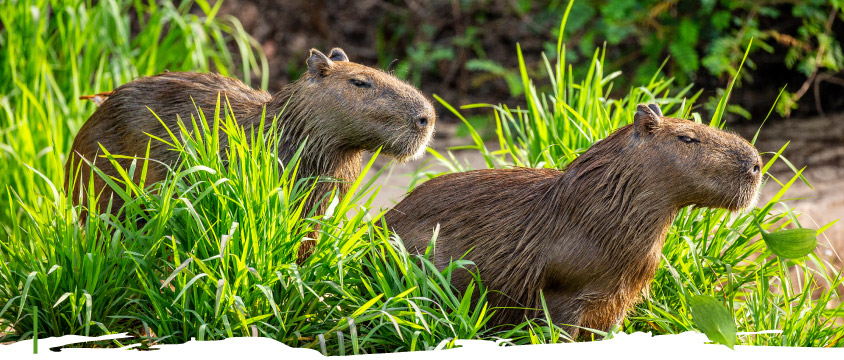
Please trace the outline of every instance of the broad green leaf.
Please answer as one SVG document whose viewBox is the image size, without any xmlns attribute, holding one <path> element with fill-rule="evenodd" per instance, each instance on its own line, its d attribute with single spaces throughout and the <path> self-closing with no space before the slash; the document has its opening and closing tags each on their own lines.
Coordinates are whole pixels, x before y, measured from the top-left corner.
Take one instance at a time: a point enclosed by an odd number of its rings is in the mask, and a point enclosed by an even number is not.
<svg viewBox="0 0 844 360">
<path fill-rule="evenodd" d="M 711 296 L 705 295 L 695 295 L 689 301 L 691 311 L 695 325 L 706 334 L 708 338 L 714 342 L 722 344 L 733 349 L 736 342 L 736 326 L 733 318 L 731 314 L 721 303 Z"/>
<path fill-rule="evenodd" d="M 783 230 L 772 233 L 763 229 L 757 218 L 755 223 L 764 241 L 769 249 L 776 255 L 781 258 L 791 259 L 803 257 L 813 251 L 817 245 L 817 238 L 818 231 L 813 229 L 800 228 Z"/>
<path fill-rule="evenodd" d="M 802 257 L 812 252 L 817 245 L 817 231 L 813 229 L 801 228 L 794 228 L 771 233 L 766 231 L 761 232 L 762 237 L 769 249 L 780 258 L 792 259 Z"/>
</svg>

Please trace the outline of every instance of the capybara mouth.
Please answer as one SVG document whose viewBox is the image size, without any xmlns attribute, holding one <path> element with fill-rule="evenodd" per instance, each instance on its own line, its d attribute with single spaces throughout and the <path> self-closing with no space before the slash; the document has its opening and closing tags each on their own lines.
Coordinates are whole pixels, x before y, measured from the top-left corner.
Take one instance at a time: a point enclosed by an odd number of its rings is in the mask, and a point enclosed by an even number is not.
<svg viewBox="0 0 844 360">
<path fill-rule="evenodd" d="M 388 155 L 394 158 L 399 162 L 405 162 L 415 160 L 421 158 L 424 154 L 433 137 L 433 128 L 423 130 L 411 129 L 406 130 L 406 135 L 398 137 L 396 141 L 384 145 L 382 150 L 384 154 Z"/>
<path fill-rule="evenodd" d="M 728 200 L 723 207 L 733 212 L 737 212 L 746 209 L 754 207 L 758 201 L 760 192 L 760 176 L 758 176 L 749 181 L 745 180 L 741 182 L 738 190 L 734 196 Z"/>
<path fill-rule="evenodd" d="M 759 199 L 762 173 L 762 160 L 753 148 L 755 159 L 751 161 L 745 166 L 744 173 L 739 176 L 739 181 L 740 183 L 738 201 L 734 207 L 726 207 L 732 211 L 738 211 L 749 208 L 755 207 Z"/>
<path fill-rule="evenodd" d="M 429 132 L 428 135 L 411 136 L 406 143 L 409 145 L 394 155 L 394 158 L 400 162 L 405 162 L 415 160 L 421 158 L 425 153 L 432 138 L 432 132 Z"/>
</svg>

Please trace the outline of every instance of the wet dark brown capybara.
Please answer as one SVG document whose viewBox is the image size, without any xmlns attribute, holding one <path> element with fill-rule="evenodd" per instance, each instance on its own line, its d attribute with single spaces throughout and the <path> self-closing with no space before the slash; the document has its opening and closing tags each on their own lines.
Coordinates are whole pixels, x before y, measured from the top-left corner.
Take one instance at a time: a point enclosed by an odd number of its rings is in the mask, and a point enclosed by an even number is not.
<svg viewBox="0 0 844 360">
<path fill-rule="evenodd" d="M 541 309 L 540 289 L 544 295 L 554 323 L 580 326 L 606 331 L 623 319 L 655 274 L 668 227 L 680 209 L 689 205 L 736 210 L 749 206 L 755 201 L 760 181 L 760 156 L 752 145 L 738 136 L 686 120 L 664 117 L 657 105 L 638 105 L 633 124 L 621 128 L 595 144 L 566 167 L 565 171 L 523 168 L 480 170 L 440 176 L 420 185 L 386 215 L 386 223 L 404 242 L 412 253 L 424 253 L 436 224 L 441 225 L 434 249 L 434 261 L 439 268 L 468 252 L 467 259 L 474 261 L 485 285 L 504 294 L 490 293 L 491 305 Z M 541 315 L 534 310 L 499 309 L 492 322 L 496 324 L 516 323 Z M 468 271 L 453 273 L 452 284 L 464 289 L 470 279 Z M 578 328 L 568 327 L 568 331 L 577 337 Z"/>
<path fill-rule="evenodd" d="M 208 116 L 214 111 L 219 93 L 223 102 L 227 98 L 237 122 L 248 131 L 260 125 L 262 111 L 266 109 L 265 127 L 271 126 L 273 117 L 281 113 L 278 126 L 284 129 L 278 156 L 285 161 L 290 160 L 302 142 L 307 138 L 297 177 L 331 177 L 345 182 L 321 182 L 311 195 L 307 209 L 318 206 L 318 214 L 325 210 L 325 202 L 317 204 L 323 196 L 337 186 L 343 195 L 360 172 L 362 151 L 374 151 L 381 147 L 383 153 L 401 160 L 413 158 L 423 153 L 432 136 L 436 116 L 432 105 L 417 89 L 385 72 L 349 61 L 342 49 L 334 48 L 327 57 L 313 48 L 307 61 L 308 71 L 297 81 L 285 87 L 274 95 L 248 87 L 240 81 L 215 74 L 183 73 L 171 72 L 135 80 L 101 96 L 104 100 L 80 130 L 74 141 L 66 167 L 68 177 L 76 176 L 72 197 L 75 205 L 82 198 L 80 184 L 88 185 L 90 169 L 84 162 L 78 169 L 81 157 L 93 162 L 106 174 L 117 178 L 118 172 L 101 155 L 100 144 L 112 154 L 143 157 L 151 135 L 169 140 L 166 130 L 150 111 L 155 113 L 171 131 L 178 134 L 177 115 L 187 124 L 199 106 Z M 177 164 L 179 154 L 161 142 L 152 140 L 149 157 L 170 166 Z M 103 211 L 114 193 L 99 176 L 94 176 L 94 191 L 100 193 L 99 206 Z M 166 167 L 151 161 L 145 184 L 162 180 L 166 173 Z M 310 252 L 313 242 L 304 242 L 299 250 L 300 261 Z M 114 195 L 112 209 L 115 213 L 124 201 Z M 127 169 L 131 160 L 118 161 Z M 225 146 L 226 137 L 222 135 L 220 141 Z M 74 175 L 70 171 L 71 163 L 75 169 Z"/>
</svg>

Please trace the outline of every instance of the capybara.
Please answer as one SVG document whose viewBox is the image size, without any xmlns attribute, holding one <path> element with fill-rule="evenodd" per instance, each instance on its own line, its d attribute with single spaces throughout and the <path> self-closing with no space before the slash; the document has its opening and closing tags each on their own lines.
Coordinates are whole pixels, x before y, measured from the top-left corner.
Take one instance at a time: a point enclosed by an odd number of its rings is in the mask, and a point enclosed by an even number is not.
<svg viewBox="0 0 844 360">
<path fill-rule="evenodd" d="M 150 135 L 169 140 L 168 132 L 155 115 L 174 133 L 178 134 L 177 116 L 188 123 L 198 106 L 211 122 L 219 94 L 223 103 L 228 102 L 237 121 L 248 132 L 257 129 L 261 122 L 262 112 L 266 110 L 265 128 L 271 126 L 275 116 L 281 114 L 277 123 L 283 137 L 278 150 L 281 160 L 289 161 L 303 142 L 307 141 L 300 159 L 299 178 L 313 177 L 330 178 L 341 180 L 320 182 L 310 196 L 306 211 L 316 206 L 319 214 L 323 212 L 327 203 L 322 197 L 336 186 L 343 195 L 360 172 L 362 151 L 374 151 L 381 148 L 383 153 L 402 161 L 421 155 L 431 139 L 436 118 L 433 106 L 416 88 L 385 72 L 349 61 L 342 49 L 334 48 L 328 56 L 313 48 L 307 61 L 308 71 L 297 81 L 284 87 L 274 95 L 248 87 L 240 81 L 215 74 L 169 72 L 132 81 L 119 87 L 112 92 L 96 95 L 104 99 L 75 137 L 66 167 L 68 184 L 71 176 L 77 176 L 71 196 L 75 205 L 82 196 L 80 185 L 88 186 L 90 169 L 80 158 L 93 162 L 108 176 L 118 177 L 117 170 L 102 158 L 101 145 L 112 154 L 144 157 Z M 99 207 L 102 212 L 111 199 L 113 213 L 124 203 L 111 190 L 100 176 L 94 175 L 94 190 L 99 194 Z M 177 163 L 179 155 L 163 142 L 152 140 L 149 157 L 171 167 Z M 146 179 L 147 185 L 164 179 L 167 170 L 165 166 L 151 160 Z M 300 260 L 310 252 L 314 243 L 307 241 L 299 247 Z M 132 160 L 120 159 L 120 165 L 127 169 Z M 225 136 L 221 135 L 221 145 L 227 144 Z M 71 174 L 71 164 L 76 170 Z"/>
<path fill-rule="evenodd" d="M 498 309 L 492 320 L 492 324 L 514 324 L 540 315 L 540 290 L 544 295 L 553 322 L 565 325 L 570 334 L 578 337 L 578 326 L 606 331 L 623 319 L 655 274 L 668 228 L 680 209 L 689 205 L 736 210 L 749 206 L 755 201 L 760 183 L 760 155 L 750 143 L 736 135 L 686 120 L 664 117 L 657 105 L 639 104 L 632 124 L 622 127 L 592 146 L 563 170 L 522 168 L 478 170 L 440 176 L 420 185 L 386 214 L 386 224 L 403 240 L 411 253 L 424 253 L 436 224 L 440 226 L 433 253 L 435 264 L 439 267 L 464 256 L 475 263 L 480 276 L 491 292 L 489 299 L 493 306 L 510 307 Z M 463 289 L 472 277 L 467 270 L 452 274 L 452 284 Z"/>
</svg>

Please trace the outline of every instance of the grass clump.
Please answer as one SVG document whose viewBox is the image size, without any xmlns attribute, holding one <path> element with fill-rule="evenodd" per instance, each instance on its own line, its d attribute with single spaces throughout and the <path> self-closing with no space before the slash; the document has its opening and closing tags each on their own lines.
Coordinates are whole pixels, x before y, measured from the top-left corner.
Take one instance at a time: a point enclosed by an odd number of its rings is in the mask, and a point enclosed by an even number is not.
<svg viewBox="0 0 844 360">
<path fill-rule="evenodd" d="M 204 0 L 150 2 L 121 0 L 92 1 L 88 0 L 35 0 L 31 1 L 5 1 L 0 4 L 0 100 L 0 169 L 0 181 L 4 195 L 0 199 L 0 235 L 12 236 L 8 225 L 25 217 L 18 207 L 16 197 L 35 210 L 48 203 L 39 198 L 54 191 L 26 166 L 33 168 L 56 184 L 62 184 L 63 167 L 74 135 L 94 109 L 94 104 L 78 97 L 109 91 L 133 79 L 168 71 L 215 71 L 225 75 L 234 75 L 235 57 L 229 51 L 230 44 L 238 48 L 242 66 L 239 70 L 247 81 L 252 73 L 262 73 L 262 87 L 267 85 L 266 60 L 253 41 L 234 18 L 218 18 L 217 13 L 222 2 L 211 5 Z"/>
<path fill-rule="evenodd" d="M 332 202 L 326 214 L 302 214 L 305 199 L 311 195 L 314 179 L 295 180 L 297 156 L 286 165 L 276 156 L 280 138 L 276 132 L 247 134 L 224 107 L 214 110 L 214 119 L 206 119 L 202 110 L 169 139 L 151 140 L 168 142 L 184 159 L 163 181 L 143 187 L 131 182 L 136 172 L 143 172 L 150 160 L 138 158 L 110 184 L 126 202 L 118 214 L 98 213 L 96 209 L 70 206 L 65 195 L 58 190 L 53 212 L 27 211 L 29 223 L 15 228 L 35 228 L 40 235 L 37 242 L 20 233 L 7 253 L 15 255 L 0 270 L 5 281 L 0 299 L 6 306 L 0 317 L 14 328 L 11 339 L 28 338 L 33 316 L 38 315 L 44 337 L 71 333 L 98 334 L 127 331 L 152 337 L 155 342 L 183 342 L 192 338 L 212 340 L 235 336 L 266 336 L 294 346 L 316 347 L 326 353 L 365 353 L 401 350 L 423 350 L 448 345 L 449 339 L 478 337 L 490 314 L 484 301 L 470 303 L 471 296 L 483 299 L 486 293 L 478 281 L 461 293 L 449 286 L 450 273 L 466 262 L 457 262 L 447 269 L 437 270 L 430 261 L 411 256 L 382 229 L 381 214 L 369 215 L 368 208 L 377 192 L 359 178 L 346 196 L 328 195 Z M 302 264 L 296 264 L 298 246 L 317 224 L 320 228 L 315 254 Z M 73 225 L 82 210 L 89 212 L 84 229 Z M 80 281 L 75 275 L 88 276 L 91 281 Z M 227 139 L 225 148 L 220 147 L 220 138 Z M 33 304 L 38 310 L 36 315 L 29 311 Z M 107 160 L 115 160 L 104 148 Z M 367 173 L 374 159 L 363 170 Z"/>
</svg>

